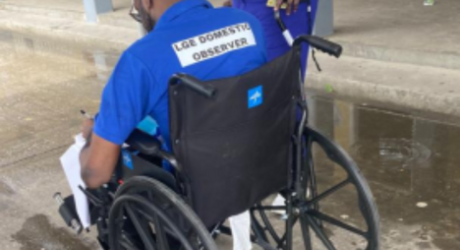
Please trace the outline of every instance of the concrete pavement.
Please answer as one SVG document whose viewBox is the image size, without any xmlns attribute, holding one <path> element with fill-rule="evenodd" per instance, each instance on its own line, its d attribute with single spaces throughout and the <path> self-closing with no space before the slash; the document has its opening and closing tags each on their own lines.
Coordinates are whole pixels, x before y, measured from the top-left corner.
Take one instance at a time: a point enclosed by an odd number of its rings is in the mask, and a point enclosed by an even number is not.
<svg viewBox="0 0 460 250">
<path fill-rule="evenodd" d="M 51 197 L 56 190 L 68 194 L 68 186 L 59 165 L 58 158 L 72 141 L 72 135 L 79 131 L 81 117 L 78 111 L 83 108 L 93 113 L 98 109 L 101 91 L 120 53 L 98 43 L 84 45 L 80 42 L 64 42 L 56 38 L 44 37 L 0 30 L 0 133 L 0 218 L 0 249 L 15 250 L 98 250 L 93 237 L 89 235 L 81 241 L 65 228 L 56 211 L 56 207 Z M 460 161 L 458 152 L 460 132 L 458 118 L 433 116 L 425 113 L 418 116 L 400 107 L 387 109 L 388 105 L 373 107 L 373 103 L 362 104 L 358 99 L 351 102 L 330 100 L 326 97 L 310 97 L 311 124 L 344 147 L 357 162 L 370 184 L 382 216 L 382 249 L 395 250 L 421 249 L 440 250 L 458 249 L 460 245 L 459 224 L 460 218 L 458 193 L 460 189 L 458 161 Z M 322 208 L 336 218 L 345 218 L 350 222 L 359 221 L 357 208 L 349 197 L 350 188 L 333 195 L 322 203 Z M 344 172 L 323 159 L 316 161 L 321 190 L 326 190 L 330 181 L 339 181 Z M 363 241 L 330 227 L 334 242 L 340 243 L 340 250 L 358 250 Z M 352 68 L 362 66 L 352 61 L 347 62 L 350 68 L 343 68 L 345 78 L 352 74 Z M 223 237 L 218 240 L 222 249 L 231 249 L 231 240 Z M 364 81 L 375 73 L 355 75 Z M 295 244 L 301 244 L 301 237 L 295 237 Z M 422 208 L 416 205 L 421 202 L 427 206 Z M 324 68 L 329 68 L 328 64 L 322 59 Z M 276 227 L 281 230 L 283 221 Z M 376 65 L 369 65 L 373 70 Z"/>
<path fill-rule="evenodd" d="M 460 34 L 458 25 L 460 21 L 460 2 L 455 0 L 449 0 L 435 1 L 435 6 L 424 6 L 422 1 L 401 1 L 393 2 L 374 0 L 343 0 L 334 2 L 335 6 L 335 34 L 329 38 L 342 44 L 345 49 L 345 55 L 388 62 L 395 62 L 460 70 Z"/>
</svg>

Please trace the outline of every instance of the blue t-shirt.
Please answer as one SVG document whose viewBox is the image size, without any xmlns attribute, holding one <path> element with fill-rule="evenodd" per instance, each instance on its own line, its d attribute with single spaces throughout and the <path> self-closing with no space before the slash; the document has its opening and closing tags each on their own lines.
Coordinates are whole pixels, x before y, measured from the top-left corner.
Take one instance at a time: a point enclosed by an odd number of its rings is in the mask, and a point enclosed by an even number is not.
<svg viewBox="0 0 460 250">
<path fill-rule="evenodd" d="M 100 111 L 93 131 L 99 136 L 120 146 L 141 121 L 147 116 L 153 117 L 159 126 L 161 135 L 169 148 L 170 142 L 168 105 L 168 81 L 173 74 L 183 72 L 194 76 L 202 80 L 209 80 L 234 76 L 242 74 L 263 65 L 267 61 L 266 46 L 261 25 L 254 17 L 242 11 L 229 8 L 213 8 L 211 4 L 204 0 L 182 0 L 168 9 L 159 20 L 154 31 L 135 43 L 123 53 L 110 79 L 103 92 Z"/>
</svg>

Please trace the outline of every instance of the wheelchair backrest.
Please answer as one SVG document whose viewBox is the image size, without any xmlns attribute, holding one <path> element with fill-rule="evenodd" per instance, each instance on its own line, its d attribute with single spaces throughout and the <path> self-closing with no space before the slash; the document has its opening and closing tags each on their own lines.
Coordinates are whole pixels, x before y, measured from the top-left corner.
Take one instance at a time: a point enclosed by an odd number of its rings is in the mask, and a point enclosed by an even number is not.
<svg viewBox="0 0 460 250">
<path fill-rule="evenodd" d="M 205 86 L 210 86 L 216 90 L 215 96 L 209 98 L 201 95 L 182 84 L 171 85 L 169 89 L 171 141 L 175 155 L 190 180 L 193 208 L 208 227 L 246 210 L 269 195 L 287 187 L 288 177 L 292 164 L 292 137 L 295 130 L 297 101 L 300 95 L 299 72 L 300 58 L 296 49 L 292 49 L 289 53 L 255 70 L 240 76 L 204 82 L 200 83 Z"/>
</svg>

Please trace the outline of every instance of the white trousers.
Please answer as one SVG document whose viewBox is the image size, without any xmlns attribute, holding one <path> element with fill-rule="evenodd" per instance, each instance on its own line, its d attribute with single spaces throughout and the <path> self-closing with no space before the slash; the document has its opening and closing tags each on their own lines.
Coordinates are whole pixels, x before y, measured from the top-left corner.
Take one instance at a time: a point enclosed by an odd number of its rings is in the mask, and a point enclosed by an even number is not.
<svg viewBox="0 0 460 250">
<path fill-rule="evenodd" d="M 233 250 L 252 250 L 252 245 L 250 237 L 250 214 L 248 210 L 242 213 L 231 217 L 229 219 L 233 240 Z M 277 195 L 277 196 L 273 202 L 272 206 L 280 206 L 285 205 L 285 199 L 281 195 Z M 285 215 L 286 211 L 283 210 L 276 210 L 272 212 Z"/>
<path fill-rule="evenodd" d="M 250 237 L 250 214 L 248 210 L 242 213 L 229 218 L 230 227 L 232 232 L 233 242 L 233 250 L 252 250 L 252 245 Z"/>
</svg>

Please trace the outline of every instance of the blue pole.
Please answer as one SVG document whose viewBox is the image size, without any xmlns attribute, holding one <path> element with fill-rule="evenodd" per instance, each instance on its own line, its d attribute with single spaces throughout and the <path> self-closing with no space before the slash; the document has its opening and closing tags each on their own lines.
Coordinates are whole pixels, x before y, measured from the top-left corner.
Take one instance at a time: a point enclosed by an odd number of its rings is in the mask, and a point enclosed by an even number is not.
<svg viewBox="0 0 460 250">
<path fill-rule="evenodd" d="M 112 0 L 83 0 L 84 7 L 85 11 L 85 17 L 86 21 L 90 22 L 94 22 L 94 23 L 98 21 L 98 15 L 101 14 L 113 11 L 113 7 Z"/>
<path fill-rule="evenodd" d="M 318 0 L 318 3 L 315 23 L 313 32 L 315 35 L 322 36 L 328 36 L 333 34 L 334 30 L 334 26 L 333 21 L 334 21 L 333 8 L 333 0 Z"/>
</svg>

